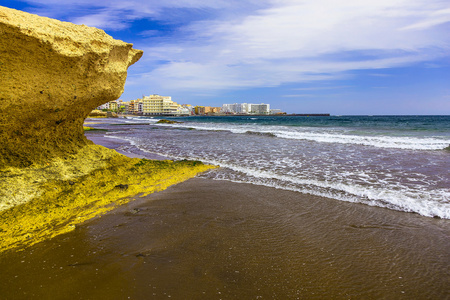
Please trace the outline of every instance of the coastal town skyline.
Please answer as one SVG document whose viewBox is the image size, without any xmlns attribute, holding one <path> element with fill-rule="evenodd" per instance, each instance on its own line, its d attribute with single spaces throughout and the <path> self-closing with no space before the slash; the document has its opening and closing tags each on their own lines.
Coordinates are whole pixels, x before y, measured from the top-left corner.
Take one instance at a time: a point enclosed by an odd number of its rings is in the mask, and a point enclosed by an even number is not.
<svg viewBox="0 0 450 300">
<path fill-rule="evenodd" d="M 449 48 L 450 11 L 447 2 L 439 0 L 357 1 L 336 2 L 327 0 L 307 1 L 284 0 L 280 1 L 198 1 L 191 0 L 158 2 L 138 0 L 130 1 L 68 1 L 26 0 L 22 1 L 7 1 L 2 5 L 27 12 L 102 29 L 115 38 L 134 44 L 134 48 L 144 50 L 144 57 L 128 71 L 128 79 L 121 99 L 127 101 L 138 98 L 150 87 L 162 93 L 204 106 L 217 106 L 229 99 L 254 99 L 280 108 L 288 113 L 322 111 L 346 115 L 385 114 L 450 114 L 450 89 L 447 84 L 450 77 Z"/>
<path fill-rule="evenodd" d="M 98 110 L 109 111 L 120 113 L 140 115 L 155 115 L 178 116 L 205 115 L 281 115 L 286 113 L 277 108 L 271 108 L 270 104 L 260 103 L 225 103 L 218 107 L 187 104 L 186 103 L 180 104 L 172 100 L 172 96 L 163 96 L 156 94 L 152 94 L 141 98 L 128 101 L 124 101 L 121 99 L 111 101 L 97 107 L 94 111 Z"/>
</svg>

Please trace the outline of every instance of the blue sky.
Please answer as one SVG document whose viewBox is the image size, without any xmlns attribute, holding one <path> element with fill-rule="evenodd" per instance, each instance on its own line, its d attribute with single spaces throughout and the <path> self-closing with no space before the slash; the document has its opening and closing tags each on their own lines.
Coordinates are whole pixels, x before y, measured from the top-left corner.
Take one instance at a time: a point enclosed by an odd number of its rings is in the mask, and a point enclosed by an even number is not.
<svg viewBox="0 0 450 300">
<path fill-rule="evenodd" d="M 61 20 L 101 28 L 113 37 L 134 44 L 134 48 L 145 50 L 140 62 L 130 67 L 124 93 L 121 98 L 126 101 L 154 93 L 167 96 L 181 104 L 220 106 L 224 103 L 246 102 L 251 103 L 268 103 L 289 113 L 330 113 L 334 115 L 355 114 L 450 114 L 450 2 L 438 0 L 180 0 L 96 0 L 40 0 L 5 1 L 1 5 Z"/>
</svg>

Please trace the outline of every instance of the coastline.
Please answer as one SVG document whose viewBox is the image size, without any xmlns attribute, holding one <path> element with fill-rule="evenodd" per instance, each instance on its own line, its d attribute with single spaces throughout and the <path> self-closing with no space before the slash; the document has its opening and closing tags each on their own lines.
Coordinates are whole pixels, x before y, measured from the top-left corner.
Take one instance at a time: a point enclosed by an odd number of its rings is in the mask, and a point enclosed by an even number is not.
<svg viewBox="0 0 450 300">
<path fill-rule="evenodd" d="M 36 298 L 62 299 L 69 294 L 77 298 L 102 299 L 146 299 L 150 298 L 195 299 L 230 299 L 275 298 L 282 299 L 329 298 L 338 299 L 359 298 L 420 299 L 427 298 L 442 299 L 448 296 L 448 221 L 344 202 L 261 186 L 198 178 L 193 178 L 164 190 L 130 202 L 98 218 L 78 226 L 76 230 L 35 245 L 23 252 L 4 254 L 0 260 L 0 291 L 5 299 L 25 299 L 31 295 Z"/>
<path fill-rule="evenodd" d="M 36 164 L 26 168 L 4 167 L 0 172 L 0 254 L 9 250 L 18 251 L 61 234 L 74 230 L 76 226 L 86 221 L 103 214 L 129 201 L 131 197 L 138 195 L 145 195 L 162 190 L 173 184 L 181 182 L 214 167 L 194 161 L 180 161 L 160 160 L 141 159 L 136 156 L 125 156 L 114 150 L 114 146 L 109 148 L 93 144 L 84 147 L 77 154 L 68 154 L 64 157 L 52 159 L 43 164 Z"/>
<path fill-rule="evenodd" d="M 448 249 L 450 237 L 450 224 L 447 220 L 423 217 L 417 214 L 401 212 L 256 185 L 200 178 L 192 178 L 162 191 L 133 199 L 97 218 L 76 226 L 74 230 L 32 246 L 20 252 L 9 251 L 0 255 L 0 294 L 6 299 L 29 299 L 30 295 L 35 298 L 63 299 L 70 295 L 76 298 L 101 299 L 146 299 L 150 298 L 195 299 L 235 299 L 270 298 L 287 299 L 322 298 L 345 299 L 351 298 L 442 299 L 448 296 Z M 121 140 L 103 138 L 95 134 L 88 134 L 90 139 L 115 150 L 126 143 Z"/>
<path fill-rule="evenodd" d="M 170 160 L 170 158 L 156 154 L 140 152 L 141 153 L 133 153 L 124 151 L 119 148 L 125 144 L 130 144 L 126 141 L 112 138 L 105 137 L 100 133 L 96 133 L 86 132 L 85 134 L 87 138 L 95 144 L 100 145 L 109 149 L 115 150 L 117 152 L 131 158 L 141 158 L 156 160 Z"/>
<path fill-rule="evenodd" d="M 0 293 L 4 299 L 28 299 L 33 298 L 66 299 L 68 295 L 81 299 L 146 299 L 150 298 L 193 299 L 321 299 L 325 298 L 342 299 L 356 298 L 377 299 L 444 299 L 449 295 L 448 280 L 450 222 L 446 220 L 342 201 L 264 186 L 201 178 L 191 178 L 159 192 L 131 197 L 120 205 L 103 213 L 101 217 L 87 219 L 67 232 L 25 248 L 21 251 L 7 251 L 0 254 Z M 106 138 L 100 130 L 85 133 L 91 141 L 108 148 L 138 157 L 148 157 L 149 152 L 123 151 L 131 146 L 126 140 Z"/>
</svg>

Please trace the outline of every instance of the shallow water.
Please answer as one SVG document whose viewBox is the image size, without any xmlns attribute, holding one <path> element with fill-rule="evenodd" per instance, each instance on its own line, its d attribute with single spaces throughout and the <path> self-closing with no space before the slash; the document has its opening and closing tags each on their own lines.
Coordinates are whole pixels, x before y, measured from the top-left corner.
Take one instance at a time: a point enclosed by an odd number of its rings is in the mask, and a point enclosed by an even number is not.
<svg viewBox="0 0 450 300">
<path fill-rule="evenodd" d="M 127 126 L 105 126 L 110 130 L 105 136 L 111 139 L 125 140 L 130 144 L 119 147 L 124 153 L 158 155 L 176 159 L 195 159 L 223 167 L 203 177 L 273 187 L 355 203 L 359 203 L 419 214 L 430 217 L 450 218 L 450 152 L 443 149 L 450 144 L 450 117 L 331 117 L 327 118 L 283 117 L 249 117 L 195 117 L 176 119 L 185 122 L 178 124 L 156 124 L 157 118 L 120 119 L 113 122 L 127 122 Z M 149 125 L 138 125 L 145 121 Z"/>
</svg>

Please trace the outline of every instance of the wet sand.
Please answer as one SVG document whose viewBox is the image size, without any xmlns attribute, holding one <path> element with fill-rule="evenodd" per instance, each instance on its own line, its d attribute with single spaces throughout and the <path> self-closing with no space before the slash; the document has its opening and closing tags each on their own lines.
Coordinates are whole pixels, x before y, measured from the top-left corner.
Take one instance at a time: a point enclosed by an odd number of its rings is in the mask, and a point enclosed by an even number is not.
<svg viewBox="0 0 450 300">
<path fill-rule="evenodd" d="M 306 195 L 299 193 L 253 185 L 194 178 L 165 190 L 134 201 L 100 218 L 86 222 L 74 231 L 16 253 L 5 253 L 0 256 L 0 299 L 7 299 L 436 299 L 448 299 L 450 295 L 450 247 L 450 226 L 448 220 L 428 218 L 418 215 Z"/>
<path fill-rule="evenodd" d="M 132 158 L 143 158 L 157 160 L 165 160 L 170 159 L 167 157 L 150 153 L 145 153 L 142 151 L 136 151 L 139 153 L 132 153 L 123 151 L 120 147 L 127 143 L 126 141 L 112 138 L 105 137 L 102 132 L 95 132 L 91 133 L 86 131 L 85 136 L 97 145 L 101 145 L 110 149 L 113 149 L 120 153 Z"/>
</svg>

